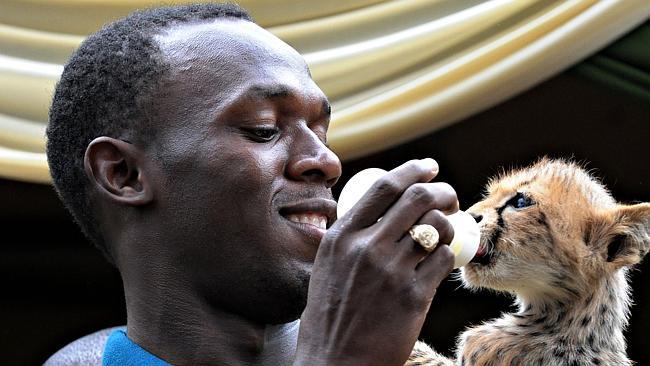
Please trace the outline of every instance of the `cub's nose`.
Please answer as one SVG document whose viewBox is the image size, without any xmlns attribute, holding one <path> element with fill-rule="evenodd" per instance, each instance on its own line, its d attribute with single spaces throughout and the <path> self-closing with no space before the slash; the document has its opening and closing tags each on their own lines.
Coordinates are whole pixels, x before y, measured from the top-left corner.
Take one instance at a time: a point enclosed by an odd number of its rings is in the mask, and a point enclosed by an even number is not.
<svg viewBox="0 0 650 366">
<path fill-rule="evenodd" d="M 471 213 L 470 215 L 472 216 L 477 223 L 481 223 L 480 222 L 483 218 L 483 216 L 481 215 L 479 215 Z"/>
</svg>

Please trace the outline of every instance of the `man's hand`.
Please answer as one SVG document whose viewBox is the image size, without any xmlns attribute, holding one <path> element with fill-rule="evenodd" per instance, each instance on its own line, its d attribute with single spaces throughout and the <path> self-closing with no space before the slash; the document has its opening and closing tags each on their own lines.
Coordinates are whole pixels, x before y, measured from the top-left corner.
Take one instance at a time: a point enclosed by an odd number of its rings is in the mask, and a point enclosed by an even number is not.
<svg viewBox="0 0 650 366">
<path fill-rule="evenodd" d="M 408 234 L 409 228 L 415 224 L 431 224 L 440 232 L 440 244 L 449 243 L 453 237 L 453 228 L 443 216 L 459 210 L 456 192 L 445 183 L 427 183 L 437 175 L 438 165 L 431 159 L 406 162 L 378 180 L 353 208 L 330 228 L 322 241 L 314 263 L 307 305 L 302 317 L 295 365 L 404 365 L 417 338 L 438 285 L 453 268 L 454 256 L 447 245 L 440 245 L 430 254 L 423 250 Z"/>
</svg>

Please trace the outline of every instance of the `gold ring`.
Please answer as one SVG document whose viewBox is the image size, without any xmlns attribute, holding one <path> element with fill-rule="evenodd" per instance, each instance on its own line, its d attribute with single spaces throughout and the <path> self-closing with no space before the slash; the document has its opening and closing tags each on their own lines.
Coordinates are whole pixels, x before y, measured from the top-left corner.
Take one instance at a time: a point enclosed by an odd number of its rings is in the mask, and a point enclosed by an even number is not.
<svg viewBox="0 0 650 366">
<path fill-rule="evenodd" d="M 433 251 L 437 245 L 439 241 L 439 233 L 433 226 L 426 224 L 413 225 L 409 231 L 409 233 L 412 239 L 423 247 L 423 249 L 429 252 Z"/>
</svg>

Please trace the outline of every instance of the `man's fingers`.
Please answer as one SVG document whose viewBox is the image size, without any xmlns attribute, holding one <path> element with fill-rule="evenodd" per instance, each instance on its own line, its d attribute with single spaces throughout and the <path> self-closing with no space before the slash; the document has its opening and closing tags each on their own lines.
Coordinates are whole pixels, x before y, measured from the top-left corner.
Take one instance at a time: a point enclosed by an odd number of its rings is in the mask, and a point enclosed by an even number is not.
<svg viewBox="0 0 650 366">
<path fill-rule="evenodd" d="M 453 269 L 454 262 L 455 258 L 453 253 L 448 245 L 441 244 L 429 255 L 418 264 L 416 268 L 416 274 L 417 280 L 429 286 L 428 291 L 432 291 L 438 287 L 440 283 Z"/>
<path fill-rule="evenodd" d="M 452 226 L 441 211 L 437 210 L 431 210 L 424 215 L 416 224 L 419 225 L 424 224 L 433 226 L 438 231 L 439 237 L 438 245 L 445 245 L 450 243 L 454 235 L 454 231 Z M 407 230 L 401 240 L 396 244 L 398 247 L 398 255 L 405 264 L 414 266 L 412 268 L 425 256 L 429 254 L 421 245 L 412 239 L 408 231 Z"/>
<path fill-rule="evenodd" d="M 376 182 L 373 185 L 359 201 L 344 217 L 345 226 L 354 229 L 358 229 L 367 227 L 377 222 L 385 213 L 388 208 L 413 184 L 427 182 L 434 178 L 438 171 L 438 164 L 432 159 L 424 159 L 420 160 L 412 160 L 390 171 Z"/>
<path fill-rule="evenodd" d="M 440 217 L 443 216 L 440 211 L 450 215 L 458 210 L 458 200 L 455 190 L 449 185 L 445 183 L 422 183 L 412 185 L 404 192 L 400 198 L 386 213 L 379 224 L 382 232 L 388 239 L 398 240 L 416 223 L 428 224 L 432 225 L 438 229 L 437 225 L 441 222 Z M 445 230 L 449 229 L 445 218 L 440 229 Z M 437 213 L 431 210 L 439 211 Z"/>
</svg>

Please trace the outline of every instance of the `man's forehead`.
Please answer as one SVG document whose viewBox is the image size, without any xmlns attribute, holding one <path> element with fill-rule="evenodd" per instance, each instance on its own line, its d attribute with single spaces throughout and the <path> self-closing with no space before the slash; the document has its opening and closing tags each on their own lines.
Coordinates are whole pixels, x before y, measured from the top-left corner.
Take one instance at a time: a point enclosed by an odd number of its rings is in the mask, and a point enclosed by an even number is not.
<svg viewBox="0 0 650 366">
<path fill-rule="evenodd" d="M 208 60 L 222 62 L 241 64 L 279 64 L 295 68 L 297 72 L 308 72 L 307 65 L 299 53 L 274 35 L 260 27 L 255 23 L 243 20 L 223 18 L 214 20 L 176 24 L 167 28 L 155 37 L 163 55 L 172 65 L 180 65 Z"/>
<path fill-rule="evenodd" d="M 169 66 L 163 81 L 158 89 L 157 106 L 160 113 L 175 120 L 197 119 L 200 114 L 205 121 L 212 121 L 222 111 L 247 105 L 249 109 L 259 104 L 249 102 L 260 99 L 281 103 L 286 106 L 291 102 L 320 104 L 324 115 L 329 116 L 329 102 L 311 78 L 304 59 L 291 47 L 254 23 L 241 20 L 221 19 L 173 26 L 156 37 L 163 57 Z"/>
</svg>

